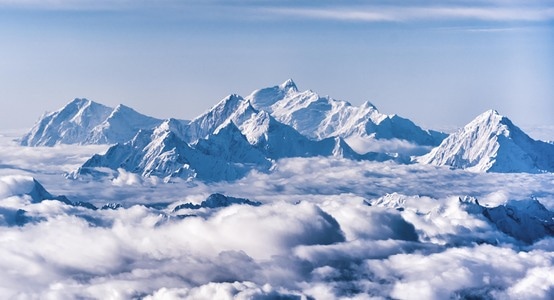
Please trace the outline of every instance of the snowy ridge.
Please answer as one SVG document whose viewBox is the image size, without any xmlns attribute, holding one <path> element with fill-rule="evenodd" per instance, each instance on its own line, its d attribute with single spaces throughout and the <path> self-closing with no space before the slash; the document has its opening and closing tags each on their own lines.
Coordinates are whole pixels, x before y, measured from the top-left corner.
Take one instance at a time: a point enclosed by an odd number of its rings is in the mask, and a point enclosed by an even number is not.
<svg viewBox="0 0 554 300">
<path fill-rule="evenodd" d="M 91 133 L 84 142 L 86 144 L 108 144 L 127 141 L 131 139 L 140 129 L 146 129 L 153 128 L 159 125 L 161 121 L 158 119 L 143 115 L 137 112 L 131 108 L 121 104 L 119 104 L 103 122 L 93 128 Z"/>
<path fill-rule="evenodd" d="M 217 128 L 231 119 L 237 114 L 237 111 L 241 111 L 245 114 L 245 110 L 249 107 L 241 96 L 234 94 L 226 97 L 206 112 L 192 120 L 184 130 L 185 130 L 183 134 L 185 140 L 190 143 L 197 141 L 198 139 L 207 138 L 210 134 L 214 133 Z"/>
<path fill-rule="evenodd" d="M 417 156 L 428 151 L 430 145 L 441 144 L 429 153 L 414 159 L 424 164 L 445 165 L 480 172 L 554 172 L 554 145 L 533 140 L 506 118 L 493 111 L 486 112 L 459 131 L 445 139 L 443 133 L 422 129 L 409 120 L 398 116 L 381 114 L 369 101 L 356 108 L 348 102 L 320 96 L 311 90 L 300 92 L 294 82 L 290 79 L 279 85 L 258 90 L 244 98 L 235 94 L 227 96 L 206 112 L 189 122 L 171 118 L 163 121 L 143 115 L 124 105 L 120 105 L 113 109 L 85 99 L 76 99 L 58 111 L 44 116 L 21 140 L 21 145 L 36 146 L 51 146 L 62 143 L 71 144 L 95 144 L 118 143 L 105 154 L 92 157 L 77 174 L 94 173 L 102 167 L 113 171 L 119 168 L 146 176 L 197 178 L 212 180 L 236 179 L 252 169 L 268 170 L 268 162 L 284 158 L 299 157 L 330 156 L 350 159 L 379 161 L 392 160 L 401 163 L 411 163 L 399 142 L 418 147 Z M 365 139 L 364 143 L 356 143 L 359 153 L 353 150 L 346 141 Z M 387 149 L 386 141 L 398 150 Z M 364 151 L 358 146 L 365 144 Z"/>
<path fill-rule="evenodd" d="M 206 139 L 199 140 L 191 146 L 185 142 L 176 134 L 170 130 L 141 131 L 129 142 L 112 146 L 104 155 L 97 154 L 83 164 L 81 168 L 72 174 L 73 178 L 80 175 L 99 175 L 103 172 L 97 168 L 107 168 L 113 170 L 121 169 L 146 176 L 156 176 L 168 180 L 174 177 L 189 179 L 196 178 L 207 181 L 232 180 L 242 177 L 251 169 L 268 169 L 271 165 L 264 155 L 252 147 L 234 124 L 228 125 Z"/>
<path fill-rule="evenodd" d="M 532 139 L 505 117 L 490 109 L 476 118 L 463 128 L 451 135 L 429 153 L 419 158 L 419 162 L 436 165 L 442 165 L 465 169 L 478 172 L 554 172 L 554 145 Z"/>
<path fill-rule="evenodd" d="M 352 150 L 341 138 L 330 138 L 319 141 L 313 141 L 301 135 L 292 128 L 277 121 L 264 111 L 251 114 L 244 122 L 241 131 L 231 119 L 218 127 L 204 139 L 200 139 L 188 144 L 182 137 L 182 124 L 168 120 L 153 130 L 142 130 L 129 142 L 112 146 L 105 154 L 93 156 L 70 176 L 74 178 L 85 175 L 99 176 L 104 174 L 103 167 L 112 170 L 123 169 L 130 172 L 137 173 L 144 177 L 155 176 L 169 180 L 176 177 L 187 179 L 195 178 L 206 181 L 234 180 L 243 177 L 249 171 L 255 169 L 262 171 L 269 170 L 273 160 L 288 157 L 332 156 L 360 160 L 375 160 L 380 161 L 398 159 L 385 154 L 371 153 L 361 155 Z M 241 114 L 234 116 L 237 120 L 241 119 Z"/>
<path fill-rule="evenodd" d="M 304 135 L 313 139 L 322 139 L 337 136 L 345 138 L 353 136 L 366 136 L 381 139 L 390 139 L 394 138 L 406 140 L 421 145 L 438 145 L 445 135 L 441 133 L 422 129 L 409 120 L 395 115 L 387 115 L 380 113 L 374 105 L 368 102 L 358 107 L 353 106 L 348 102 L 320 96 L 311 90 L 299 92 L 293 81 L 289 79 L 281 85 L 257 90 L 246 97 L 256 109 L 267 111 L 279 121 L 291 126 Z"/>
<path fill-rule="evenodd" d="M 21 140 L 21 145 L 28 146 L 52 146 L 58 144 L 79 144 L 86 140 L 93 128 L 98 125 L 109 116 L 112 110 L 108 107 L 86 99 L 75 99 L 59 110 L 42 116 L 28 133 L 23 136 Z"/>
<path fill-rule="evenodd" d="M 115 108 L 111 108 L 87 99 L 75 99 L 59 110 L 45 115 L 40 118 L 30 131 L 21 138 L 20 144 L 24 146 L 53 146 L 59 144 L 109 144 L 128 141 L 141 129 L 150 129 L 160 124 L 161 120 L 143 115 L 128 107 L 120 105 Z"/>
</svg>

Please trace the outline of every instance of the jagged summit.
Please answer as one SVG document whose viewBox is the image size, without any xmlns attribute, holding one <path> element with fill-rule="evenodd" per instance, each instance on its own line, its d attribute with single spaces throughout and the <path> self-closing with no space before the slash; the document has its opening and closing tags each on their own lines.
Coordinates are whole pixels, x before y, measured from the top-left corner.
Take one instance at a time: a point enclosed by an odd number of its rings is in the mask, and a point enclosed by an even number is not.
<svg viewBox="0 0 554 300">
<path fill-rule="evenodd" d="M 82 107 L 93 104 L 94 102 L 85 98 L 75 98 L 75 99 L 68 103 L 67 106 L 73 106 Z"/>
<path fill-rule="evenodd" d="M 175 177 L 187 179 L 197 178 L 206 181 L 233 180 L 243 176 L 252 169 L 267 170 L 271 165 L 270 161 L 266 159 L 264 155 L 251 146 L 233 123 L 229 123 L 228 125 L 206 139 L 200 139 L 190 145 L 181 139 L 178 135 L 171 131 L 171 127 L 166 130 L 158 128 L 153 131 L 141 131 L 129 142 L 112 146 L 104 155 L 95 155 L 91 158 L 78 170 L 71 175 L 75 177 L 86 175 L 101 175 L 98 169 L 105 168 L 116 170 L 120 168 L 146 177 L 155 176 L 168 180 Z"/>
<path fill-rule="evenodd" d="M 86 144 L 110 144 L 127 141 L 133 137 L 136 133 L 138 131 L 142 129 L 151 129 L 160 124 L 161 120 L 140 114 L 140 113 L 129 107 L 121 104 L 120 103 L 102 123 L 94 127 L 90 135 L 85 141 Z"/>
<path fill-rule="evenodd" d="M 154 133 L 165 131 L 170 131 L 177 135 L 180 138 L 184 140 L 188 127 L 189 121 L 176 119 L 174 118 L 169 118 L 165 120 L 160 124 L 160 125 L 155 128 L 154 129 Z"/>
<path fill-rule="evenodd" d="M 288 78 L 286 81 L 279 85 L 279 87 L 281 90 L 288 91 L 298 92 L 298 89 L 293 79 Z"/>
<path fill-rule="evenodd" d="M 495 110 L 488 110 L 478 116 L 472 121 L 461 129 L 447 138 L 437 147 L 427 154 L 419 158 L 418 161 L 429 164 L 450 166 L 456 168 L 461 168 L 479 172 L 554 172 L 554 145 L 532 139 L 506 117 L 501 115 Z"/>
<path fill-rule="evenodd" d="M 376 106 L 374 104 L 369 101 L 365 101 L 360 107 L 360 109 L 365 110 L 378 110 Z"/>
<path fill-rule="evenodd" d="M 290 126 L 308 138 L 318 140 L 339 136 L 343 138 L 356 137 L 375 139 L 403 139 L 419 145 L 438 145 L 444 135 L 422 129 L 410 121 L 395 115 L 390 116 L 380 113 L 372 103 L 366 102 L 357 108 L 346 101 L 337 100 L 327 96 L 323 97 L 310 90 L 300 92 L 291 78 L 278 85 L 253 91 L 246 99 L 235 93 L 227 96 L 203 114 L 190 121 L 175 125 L 173 132 L 187 143 L 193 143 L 199 139 L 205 138 L 230 119 L 239 127 L 254 114 L 264 110 L 279 122 Z M 110 108 L 86 99 L 75 99 L 59 111 L 43 116 L 30 132 L 21 139 L 21 144 L 29 146 L 52 146 L 58 144 L 99 144 L 122 143 L 130 139 L 141 129 L 152 129 L 160 125 L 163 121 L 140 114 L 128 106 L 120 105 L 115 108 Z"/>
<path fill-rule="evenodd" d="M 279 121 L 291 126 L 302 134 L 312 139 L 323 139 L 336 136 L 346 138 L 354 136 L 382 139 L 403 139 L 421 145 L 438 145 L 446 135 L 424 130 L 410 121 L 395 115 L 390 116 L 380 113 L 372 103 L 366 102 L 358 107 L 346 101 L 337 100 L 327 96 L 323 97 L 310 90 L 301 92 L 294 88 L 284 88 L 293 84 L 288 81 L 278 86 L 270 87 L 254 91 L 249 96 L 245 97 L 252 105 L 256 109 L 268 112 Z"/>
<path fill-rule="evenodd" d="M 204 138 L 213 133 L 218 127 L 227 122 L 235 116 L 242 114 L 247 114 L 247 111 L 253 110 L 249 102 L 240 96 L 235 94 L 231 94 L 220 101 L 209 110 L 194 119 L 188 124 L 185 139 L 187 142 L 192 143 L 199 139 Z"/>
</svg>

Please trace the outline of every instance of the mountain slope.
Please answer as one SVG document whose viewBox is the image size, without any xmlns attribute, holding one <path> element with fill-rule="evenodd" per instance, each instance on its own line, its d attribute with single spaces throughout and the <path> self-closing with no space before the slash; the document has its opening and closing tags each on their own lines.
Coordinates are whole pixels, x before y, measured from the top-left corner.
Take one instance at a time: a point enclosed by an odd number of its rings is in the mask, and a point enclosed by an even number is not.
<svg viewBox="0 0 554 300">
<path fill-rule="evenodd" d="M 329 138 L 318 141 L 311 140 L 289 126 L 278 121 L 267 112 L 255 109 L 249 101 L 237 95 L 229 95 L 205 113 L 191 121 L 187 126 L 179 128 L 175 132 L 180 132 L 183 139 L 189 143 L 195 143 L 199 138 L 206 137 L 231 123 L 235 124 L 243 135 L 247 138 L 248 142 L 271 159 L 277 159 L 291 157 L 334 156 L 356 159 L 367 159 L 371 156 L 361 156 L 353 150 L 341 139 Z M 383 155 L 378 159 L 391 159 L 389 156 Z M 294 85 L 289 88 L 294 90 Z"/>
<path fill-rule="evenodd" d="M 531 173 L 542 172 L 554 172 L 554 145 L 532 139 L 505 117 L 490 109 L 476 118 L 463 128 L 451 135 L 429 153 L 417 159 L 421 163 L 450 166 L 480 172 L 527 172 Z"/>
<path fill-rule="evenodd" d="M 126 106 L 120 105 L 114 109 L 86 99 L 75 99 L 59 110 L 45 115 L 40 118 L 30 131 L 21 138 L 20 144 L 24 146 L 53 146 L 59 144 L 107 144 L 127 141 L 133 137 L 139 129 L 150 129 L 160 124 L 161 120 L 143 115 Z"/>
<path fill-rule="evenodd" d="M 109 144 L 128 141 L 141 129 L 149 129 L 158 126 L 161 122 L 161 120 L 140 114 L 131 108 L 124 105 L 118 105 L 104 121 L 93 128 L 91 133 L 84 142 L 86 144 Z"/>
<path fill-rule="evenodd" d="M 131 172 L 138 173 L 144 176 L 156 176 L 168 180 L 173 177 L 178 177 L 188 179 L 196 178 L 207 181 L 232 180 L 242 177 L 252 169 L 266 170 L 271 166 L 271 162 L 266 159 L 264 155 L 252 147 L 234 124 L 231 123 L 206 139 L 199 140 L 191 146 L 185 142 L 176 134 L 170 130 L 159 129 L 152 131 L 141 131 L 129 142 L 112 146 L 104 155 L 97 154 L 88 160 L 74 175 L 96 175 L 98 168 L 108 168 L 114 170 L 121 168 Z"/>
<path fill-rule="evenodd" d="M 90 175 L 95 176 L 103 174 L 102 168 L 113 170 L 121 168 L 127 171 L 139 174 L 144 177 L 155 176 L 168 180 L 174 177 L 189 179 L 195 178 L 206 181 L 234 180 L 242 177 L 254 169 L 262 171 L 269 170 L 274 159 L 290 157 L 334 156 L 360 160 L 364 159 L 381 161 L 395 159 L 387 155 L 374 153 L 363 155 L 356 153 L 341 138 L 330 138 L 319 141 L 312 141 L 301 135 L 293 129 L 277 121 L 264 112 L 259 112 L 243 123 L 243 130 L 249 134 L 248 140 L 232 120 L 223 124 L 205 139 L 200 139 L 193 143 L 189 144 L 179 137 L 179 133 L 171 131 L 180 127 L 170 127 L 171 122 L 165 122 L 154 130 L 142 130 L 128 143 L 112 145 L 104 155 L 96 154 L 83 164 L 72 176 Z M 251 130 L 254 125 L 260 130 L 255 132 Z"/>
<path fill-rule="evenodd" d="M 88 136 L 95 126 L 99 125 L 103 121 L 110 115 L 112 109 L 108 107 L 86 99 L 75 99 L 59 110 L 42 116 L 28 133 L 23 136 L 20 142 L 22 146 L 52 146 L 58 144 L 78 144 L 87 139 Z"/>
<path fill-rule="evenodd" d="M 246 100 L 240 100 L 232 114 L 226 114 L 227 120 L 204 138 L 199 139 L 191 143 L 184 141 L 188 138 L 186 129 L 191 124 L 183 124 L 174 120 L 167 120 L 154 130 L 142 130 L 129 142 L 112 146 L 105 154 L 92 156 L 73 176 L 102 174 L 101 168 L 116 170 L 120 168 L 146 177 L 155 176 L 168 180 L 173 177 L 190 179 L 195 178 L 206 181 L 232 180 L 240 178 L 253 169 L 264 171 L 270 168 L 273 160 L 289 157 L 333 156 L 359 160 L 385 160 L 396 159 L 385 154 L 372 153 L 361 155 L 352 150 L 341 138 L 329 138 L 317 141 L 306 138 L 291 127 L 277 121 L 266 112 L 254 110 Z M 204 115 L 210 115 L 208 128 L 218 124 L 222 118 L 211 111 Z M 235 123 L 240 123 L 240 129 Z"/>
<path fill-rule="evenodd" d="M 252 109 L 248 102 L 244 100 L 240 95 L 232 94 L 223 99 L 206 112 L 192 120 L 184 130 L 185 130 L 183 134 L 184 140 L 190 143 L 194 142 L 199 139 L 205 138 L 209 135 L 214 133 L 216 129 L 225 123 L 227 123 L 231 120 L 237 121 L 237 116 L 244 116 L 248 114 L 248 110 Z"/>
<path fill-rule="evenodd" d="M 353 136 L 365 136 L 380 139 L 403 139 L 421 145 L 438 145 L 445 135 L 441 133 L 424 130 L 409 120 L 395 115 L 386 115 L 379 112 L 375 106 L 368 102 L 358 107 L 352 105 L 348 102 L 320 96 L 311 90 L 299 92 L 293 81 L 289 79 L 282 85 L 256 90 L 244 99 L 251 102 L 254 108 L 268 112 L 279 121 L 291 126 L 304 135 L 313 139 L 322 139 L 337 136 L 345 138 Z"/>
</svg>

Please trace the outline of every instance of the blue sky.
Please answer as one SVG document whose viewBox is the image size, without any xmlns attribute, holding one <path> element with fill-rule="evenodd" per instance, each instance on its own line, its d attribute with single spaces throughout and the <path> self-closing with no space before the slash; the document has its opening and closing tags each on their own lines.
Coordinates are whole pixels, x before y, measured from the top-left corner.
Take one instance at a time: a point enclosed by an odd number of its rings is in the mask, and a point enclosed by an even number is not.
<svg viewBox="0 0 554 300">
<path fill-rule="evenodd" d="M 554 125 L 554 5 L 545 1 L 313 1 L 217 1 L 148 1 L 104 0 L 98 1 L 56 0 L 0 0 L 0 85 L 1 95 L 0 128 L 28 128 L 45 111 L 56 110 L 74 98 L 83 97 L 112 106 L 123 103 L 144 113 L 159 117 L 193 118 L 230 93 L 246 95 L 255 89 L 278 84 L 292 77 L 301 89 L 308 89 L 357 104 L 370 100 L 384 113 L 397 113 L 429 128 L 463 125 L 485 110 L 494 108 L 520 125 Z"/>
</svg>

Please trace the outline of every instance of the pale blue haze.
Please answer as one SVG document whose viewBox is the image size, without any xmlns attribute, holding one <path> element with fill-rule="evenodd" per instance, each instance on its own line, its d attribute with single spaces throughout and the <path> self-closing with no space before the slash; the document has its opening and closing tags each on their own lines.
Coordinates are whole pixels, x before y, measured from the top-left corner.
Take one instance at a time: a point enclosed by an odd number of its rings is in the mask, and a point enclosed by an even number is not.
<svg viewBox="0 0 554 300">
<path fill-rule="evenodd" d="M 554 5 L 545 1 L 449 1 L 443 2 L 421 1 L 343 1 L 339 2 L 323 1 L 45 1 L 0 1 L 0 128 L 30 128 L 42 112 L 55 110 L 77 97 L 84 97 L 111 106 L 123 103 L 143 113 L 159 118 L 193 118 L 230 93 L 245 95 L 258 88 L 279 84 L 292 77 L 300 89 L 308 89 L 357 104 L 370 100 L 384 113 L 397 113 L 426 127 L 461 126 L 488 109 L 495 109 L 521 125 L 554 125 Z"/>
</svg>

